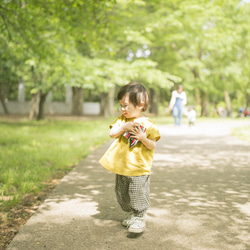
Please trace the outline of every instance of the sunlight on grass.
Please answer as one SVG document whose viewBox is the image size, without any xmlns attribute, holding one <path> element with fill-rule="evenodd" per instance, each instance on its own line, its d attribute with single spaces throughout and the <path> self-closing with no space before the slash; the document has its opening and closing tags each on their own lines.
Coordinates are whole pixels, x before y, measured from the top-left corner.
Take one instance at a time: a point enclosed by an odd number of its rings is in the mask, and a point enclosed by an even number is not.
<svg viewBox="0 0 250 250">
<path fill-rule="evenodd" d="M 148 117 L 157 125 L 161 125 L 174 124 L 174 118 L 171 116 L 151 116 L 153 117 Z"/>
<path fill-rule="evenodd" d="M 242 127 L 233 129 L 232 133 L 234 136 L 238 136 L 237 137 L 250 143 L 250 126 L 244 126 L 246 127 Z"/>
<path fill-rule="evenodd" d="M 104 120 L 82 121 L 34 121 L 30 122 L 26 121 L 18 122 L 0 122 L 0 129 L 1 133 L 0 142 L 0 196 L 5 197 L 14 197 L 14 203 L 22 198 L 26 193 L 37 192 L 43 188 L 43 182 L 64 174 L 86 157 L 92 151 L 109 140 L 109 125 L 113 119 Z"/>
</svg>

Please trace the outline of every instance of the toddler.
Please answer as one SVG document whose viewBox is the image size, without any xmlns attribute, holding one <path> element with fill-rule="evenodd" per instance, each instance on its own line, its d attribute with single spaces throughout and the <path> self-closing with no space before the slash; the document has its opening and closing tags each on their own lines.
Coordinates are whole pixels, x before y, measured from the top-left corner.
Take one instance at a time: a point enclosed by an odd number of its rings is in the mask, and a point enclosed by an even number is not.
<svg viewBox="0 0 250 250">
<path fill-rule="evenodd" d="M 189 126 L 194 126 L 195 124 L 196 116 L 196 112 L 193 106 L 190 106 L 188 111 L 187 116 L 189 122 Z"/>
<path fill-rule="evenodd" d="M 131 82 L 120 89 L 117 95 L 121 110 L 122 115 L 118 117 L 114 123 L 110 125 L 110 137 L 115 139 L 113 143 L 99 161 L 102 166 L 108 170 L 116 174 L 115 189 L 117 200 L 123 211 L 127 212 L 126 218 L 122 221 L 122 225 L 128 227 L 129 232 L 136 233 L 142 233 L 145 229 L 145 214 L 149 206 L 149 195 L 150 175 L 156 141 L 160 140 L 160 134 L 155 124 L 149 119 L 142 115 L 142 112 L 146 110 L 149 104 L 149 94 L 144 86 L 136 82 Z"/>
</svg>

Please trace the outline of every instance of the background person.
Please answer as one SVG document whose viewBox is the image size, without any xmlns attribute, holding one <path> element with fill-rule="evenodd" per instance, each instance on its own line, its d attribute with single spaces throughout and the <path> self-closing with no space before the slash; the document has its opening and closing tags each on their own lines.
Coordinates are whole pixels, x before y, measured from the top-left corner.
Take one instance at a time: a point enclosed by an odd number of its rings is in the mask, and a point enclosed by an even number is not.
<svg viewBox="0 0 250 250">
<path fill-rule="evenodd" d="M 178 87 L 176 91 L 175 89 L 172 93 L 171 97 L 170 104 L 169 108 L 173 115 L 175 120 L 175 124 L 176 126 L 180 126 L 182 122 L 183 111 L 183 107 L 186 105 L 187 101 L 186 93 L 183 91 L 183 87 L 182 85 L 178 85 Z"/>
<path fill-rule="evenodd" d="M 189 125 L 190 127 L 195 125 L 196 116 L 196 112 L 193 106 L 190 106 L 187 113 L 187 117 L 189 122 Z"/>
</svg>

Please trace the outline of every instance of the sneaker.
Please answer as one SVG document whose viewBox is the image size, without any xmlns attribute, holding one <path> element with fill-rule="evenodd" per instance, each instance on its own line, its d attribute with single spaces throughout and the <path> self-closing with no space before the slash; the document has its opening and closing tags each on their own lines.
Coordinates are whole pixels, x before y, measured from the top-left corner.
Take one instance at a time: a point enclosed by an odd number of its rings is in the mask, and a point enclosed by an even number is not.
<svg viewBox="0 0 250 250">
<path fill-rule="evenodd" d="M 128 231 L 134 233 L 140 233 L 144 231 L 145 229 L 145 221 L 144 217 L 134 217 L 134 219 L 132 223 L 129 227 Z"/>
<path fill-rule="evenodd" d="M 133 212 L 129 212 L 131 213 L 128 213 L 127 217 L 122 221 L 122 225 L 126 227 L 131 225 L 135 217 L 134 216 Z"/>
</svg>

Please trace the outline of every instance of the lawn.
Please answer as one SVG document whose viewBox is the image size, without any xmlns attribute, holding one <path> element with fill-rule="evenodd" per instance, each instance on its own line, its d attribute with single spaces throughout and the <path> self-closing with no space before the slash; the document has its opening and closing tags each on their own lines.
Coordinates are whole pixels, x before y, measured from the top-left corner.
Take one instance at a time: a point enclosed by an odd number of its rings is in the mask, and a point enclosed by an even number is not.
<svg viewBox="0 0 250 250">
<path fill-rule="evenodd" d="M 244 126 L 246 127 L 242 127 L 233 129 L 232 133 L 234 136 L 238 136 L 237 137 L 250 143 L 250 126 Z"/>
<path fill-rule="evenodd" d="M 19 202 L 26 193 L 36 193 L 45 187 L 47 182 L 54 178 L 60 178 L 68 171 L 82 160 L 92 151 L 109 140 L 108 132 L 111 119 L 94 119 L 86 121 L 58 121 L 54 120 L 40 121 L 27 121 L 12 122 L 0 121 L 0 129 L 1 133 L 0 140 L 0 205 L 14 205 Z"/>
</svg>

